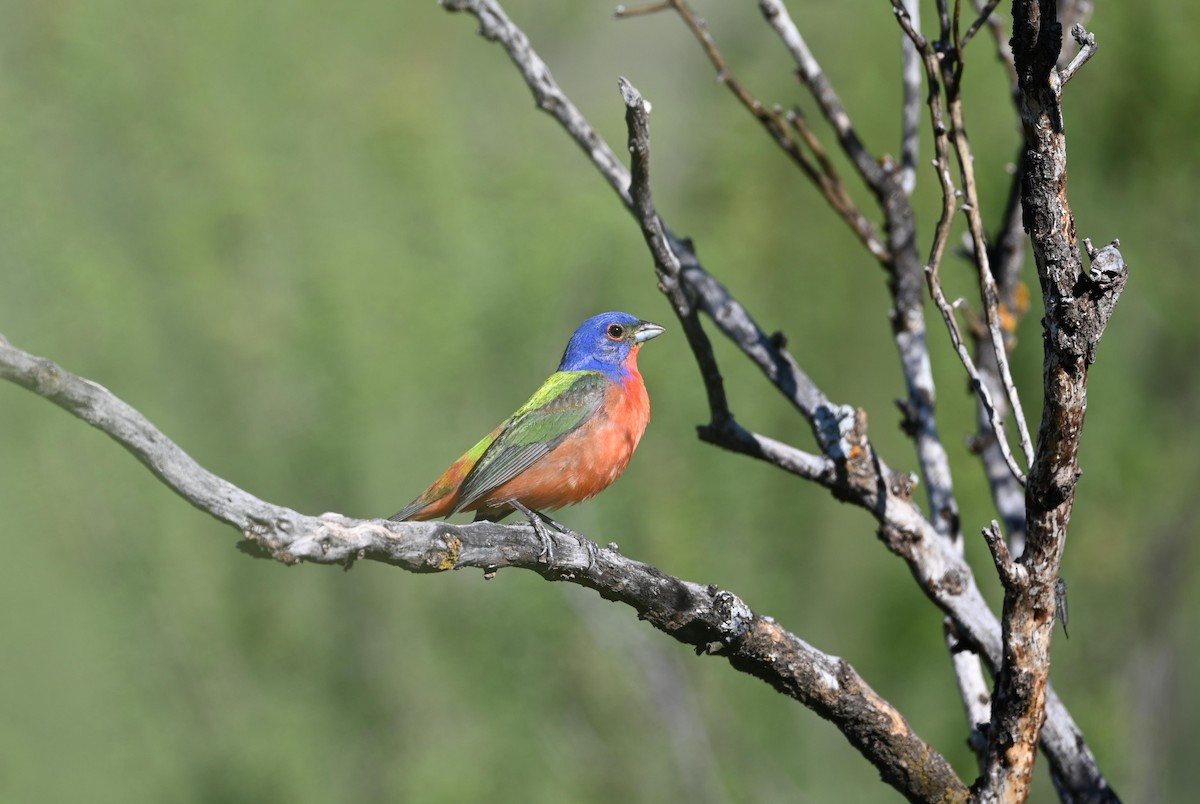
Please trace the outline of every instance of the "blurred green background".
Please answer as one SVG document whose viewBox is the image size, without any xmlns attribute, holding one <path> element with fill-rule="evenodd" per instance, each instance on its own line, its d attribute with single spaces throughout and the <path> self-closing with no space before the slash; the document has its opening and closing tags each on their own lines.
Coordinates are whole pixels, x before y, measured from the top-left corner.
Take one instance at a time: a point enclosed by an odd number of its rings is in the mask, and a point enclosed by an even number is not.
<svg viewBox="0 0 1200 804">
<path fill-rule="evenodd" d="M 206 466 L 263 498 L 309 513 L 388 516 L 513 408 L 552 370 L 575 324 L 599 310 L 626 309 L 670 328 L 641 355 L 655 416 L 628 473 L 604 495 L 563 515 L 574 528 L 680 577 L 727 586 L 822 650 L 845 657 L 970 779 L 974 768 L 937 614 L 874 536 L 871 518 L 769 467 L 698 443 L 693 428 L 707 413 L 694 362 L 662 296 L 637 228 L 574 145 L 534 104 L 501 49 L 475 36 L 476 22 L 426 3 L 6 1 L 0 10 L 0 334 L 114 390 Z M 897 798 L 830 724 L 718 660 L 698 657 L 593 593 L 512 570 L 487 583 L 474 571 L 423 578 L 360 562 L 353 571 L 252 561 L 234 550 L 237 534 L 186 505 L 107 438 L 20 388 L 0 385 L 0 508 L 6 527 L 0 578 L 0 800 L 61 802 L 594 801 L 889 801 Z M 1131 800 L 1177 800 L 1189 786 L 1190 745 L 1200 721 L 1198 518 L 1198 365 L 1195 111 L 1200 105 L 1197 8 L 1101 3 L 1092 24 L 1102 48 L 1067 90 L 1071 196 L 1081 233 L 1101 243 L 1118 236 L 1134 273 L 1093 369 L 1081 484 L 1063 571 L 1071 589 L 1071 639 L 1056 638 L 1053 679 L 1117 789 Z M 611 3 L 520 3 L 507 4 L 567 90 L 620 154 L 625 131 L 616 77 L 627 75 L 654 104 L 654 187 L 660 211 L 768 330 L 784 329 L 799 361 L 835 400 L 866 407 L 877 447 L 896 469 L 916 467 L 892 400 L 904 393 L 886 317 L 885 277 L 714 77 L 688 32 L 670 15 L 614 22 Z M 898 30 L 886 5 L 824 3 L 792 3 L 796 17 L 875 152 L 898 150 Z M 968 115 L 989 222 L 997 221 L 1019 135 L 991 40 L 978 38 L 968 68 Z M 930 315 L 943 423 L 980 585 L 998 597 L 978 531 L 993 515 L 977 463 L 962 447 L 974 410 L 938 319 Z M 813 107 L 791 75 L 792 64 L 751 3 L 699 6 L 739 75 L 766 101 Z M 746 426 L 809 448 L 812 436 L 766 382 L 725 344 L 717 344 L 736 413 Z M 1041 352 L 1037 310 L 1026 319 L 1014 368 L 1036 424 Z M 925 142 L 918 198 L 923 252 L 939 207 Z M 952 257 L 945 268 L 952 295 L 970 292 L 969 271 Z M 1052 796 L 1041 764 L 1036 799 Z"/>
</svg>

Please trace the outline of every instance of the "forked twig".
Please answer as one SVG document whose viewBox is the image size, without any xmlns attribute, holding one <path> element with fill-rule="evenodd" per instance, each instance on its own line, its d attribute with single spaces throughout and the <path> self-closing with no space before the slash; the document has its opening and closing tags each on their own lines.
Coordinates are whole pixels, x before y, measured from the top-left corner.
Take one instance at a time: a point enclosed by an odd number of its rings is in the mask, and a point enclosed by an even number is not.
<svg viewBox="0 0 1200 804">
<path fill-rule="evenodd" d="M 927 38 L 913 27 L 912 22 L 900 0 L 891 0 L 899 23 L 921 54 L 930 88 L 928 99 L 935 152 L 934 164 L 942 191 L 943 203 L 926 267 L 926 274 L 930 293 L 944 320 L 953 346 L 988 417 L 1006 463 L 1015 478 L 1024 485 L 1025 477 L 1008 444 L 1002 420 L 989 388 L 982 378 L 968 349 L 956 316 L 955 306 L 946 299 L 940 280 L 940 268 L 949 239 L 953 218 L 958 207 L 957 191 L 950 173 L 950 130 L 947 125 L 941 89 L 941 72 L 937 54 Z M 993 303 L 997 304 L 993 281 Z"/>
<path fill-rule="evenodd" d="M 747 110 L 766 130 L 780 147 L 822 194 L 833 209 L 843 218 L 870 253 L 881 261 L 888 260 L 888 251 L 874 225 L 860 210 L 802 116 L 794 112 L 785 112 L 778 107 L 769 107 L 756 98 L 735 76 L 704 23 L 684 0 L 667 0 L 661 3 L 636 9 L 618 8 L 616 17 L 623 18 L 670 10 L 675 11 L 699 43 L 715 69 L 719 81 L 727 87 Z M 793 128 L 818 161 L 815 166 L 792 134 Z"/>
</svg>

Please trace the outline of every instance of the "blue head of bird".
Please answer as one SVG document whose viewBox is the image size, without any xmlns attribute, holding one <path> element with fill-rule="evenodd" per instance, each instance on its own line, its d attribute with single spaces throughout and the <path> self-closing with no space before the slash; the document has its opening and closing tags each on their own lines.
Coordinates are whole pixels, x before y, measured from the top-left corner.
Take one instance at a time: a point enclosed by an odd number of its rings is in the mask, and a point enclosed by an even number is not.
<svg viewBox="0 0 1200 804">
<path fill-rule="evenodd" d="M 559 371 L 600 371 L 615 380 L 622 380 L 630 372 L 629 361 L 637 352 L 642 344 L 664 332 L 663 327 L 622 312 L 607 312 L 592 317 L 583 322 L 571 337 L 558 368 Z"/>
</svg>

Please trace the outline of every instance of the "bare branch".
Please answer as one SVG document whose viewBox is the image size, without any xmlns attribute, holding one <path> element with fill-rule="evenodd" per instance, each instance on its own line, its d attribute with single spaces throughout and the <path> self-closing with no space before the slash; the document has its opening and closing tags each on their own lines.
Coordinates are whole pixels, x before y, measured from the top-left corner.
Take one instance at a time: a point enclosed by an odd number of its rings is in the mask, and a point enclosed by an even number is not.
<svg viewBox="0 0 1200 804">
<path fill-rule="evenodd" d="M 950 231 L 957 205 L 957 190 L 950 174 L 949 155 L 949 129 L 946 122 L 941 91 L 940 69 L 938 56 L 929 42 L 915 27 L 900 0 L 892 0 L 896 18 L 922 56 L 930 89 L 928 100 L 935 150 L 934 164 L 942 190 L 943 204 L 925 271 L 930 293 L 944 320 L 953 346 L 971 381 L 971 385 L 988 417 L 993 435 L 1010 472 L 1022 485 L 1026 479 L 1008 445 L 999 409 L 992 397 L 992 390 L 982 379 L 968 350 L 956 317 L 955 308 L 946 298 L 940 282 L 940 268 L 949 239 Z"/>
<path fill-rule="evenodd" d="M 839 141 L 867 185 L 877 190 L 882 186 L 886 178 L 885 170 L 863 145 L 840 99 L 791 18 L 782 0 L 760 0 L 759 7 L 767 21 L 780 37 L 798 65 L 797 75 L 808 88 L 837 134 Z"/>
<path fill-rule="evenodd" d="M 660 630 L 706 654 L 724 656 L 734 668 L 761 679 L 834 723 L 898 791 L 913 800 L 965 800 L 968 791 L 944 758 L 914 734 L 900 713 L 873 691 L 846 661 L 820 652 L 779 626 L 773 619 L 755 613 L 733 593 L 668 576 L 652 566 L 624 557 L 613 547 L 595 550 L 594 561 L 576 540 L 553 532 L 555 558 L 547 564 L 541 542 L 530 526 L 481 522 L 459 527 L 445 523 L 357 520 L 330 513 L 314 518 L 263 501 L 205 470 L 137 411 L 100 386 L 16 348 L 0 337 L 0 377 L 29 389 L 106 433 L 146 465 L 162 482 L 199 509 L 243 532 L 245 552 L 291 564 L 303 562 L 349 566 L 358 560 L 378 561 L 421 574 L 475 566 L 490 576 L 503 567 L 530 569 L 545 577 L 594 589 L 605 599 L 625 603 Z"/>
<path fill-rule="evenodd" d="M 996 281 L 1006 346 L 1011 349 L 1015 344 L 1015 334 L 1021 320 L 1029 308 L 1029 291 L 1021 276 L 1026 250 L 1027 237 L 1023 226 L 1021 201 L 1021 156 L 1013 170 L 1013 177 L 1002 220 L 996 234 L 989 239 L 989 260 Z M 977 434 L 971 441 L 971 448 L 980 455 L 995 506 L 1002 519 L 1010 552 L 1018 557 L 1024 549 L 1026 526 L 1024 490 L 1013 476 L 1003 455 L 1003 446 L 997 441 L 987 410 L 980 403 Z M 975 342 L 975 358 L 981 379 L 987 385 L 1001 421 L 1008 411 L 991 339 L 972 326 L 969 331 Z"/>
<path fill-rule="evenodd" d="M 1080 50 L 1065 68 L 1060 72 L 1061 82 L 1064 86 L 1076 73 L 1095 53 L 1098 47 L 1095 34 L 1087 32 L 1081 24 L 1077 23 L 1070 28 L 1073 39 L 1078 43 Z"/>
<path fill-rule="evenodd" d="M 704 23 L 684 0 L 669 0 L 664 6 L 674 9 L 700 44 L 717 73 L 718 80 L 730 89 L 740 102 L 763 126 L 779 146 L 819 190 L 833 209 L 843 218 L 870 253 L 882 262 L 889 259 L 888 251 L 870 220 L 863 214 L 845 187 L 821 145 L 803 118 L 795 112 L 785 113 L 778 107 L 769 108 L 754 96 L 735 76 Z M 812 151 L 819 163 L 814 165 L 791 134 L 793 127 Z"/>
<path fill-rule="evenodd" d="M 977 757 L 981 770 L 986 748 L 986 730 L 990 720 L 991 704 L 990 683 L 983 673 L 979 656 L 970 647 L 970 643 L 961 636 L 950 617 L 943 620 L 944 637 L 951 659 L 970 732 L 967 743 Z"/>
<path fill-rule="evenodd" d="M 1015 0 L 1012 43 L 1021 97 L 1020 108 L 1026 147 L 1022 192 L 1025 225 L 1030 235 L 1045 305 L 1043 414 L 1027 488 L 1027 546 L 1018 563 L 1028 578 L 1026 583 L 1006 586 L 1004 601 L 1004 662 L 997 676 L 987 763 L 976 789 L 982 801 L 1021 801 L 1028 793 L 1039 730 L 1049 707 L 1045 701 L 1058 574 L 1079 473 L 1078 451 L 1087 399 L 1087 375 L 1098 343 L 1129 274 L 1116 243 L 1094 254 L 1092 272 L 1084 273 L 1073 214 L 1066 193 L 1066 146 L 1061 107 L 1062 78 L 1056 67 L 1063 39 L 1053 0 Z M 1116 798 L 1106 784 L 1092 793 L 1095 798 Z"/>
<path fill-rule="evenodd" d="M 922 73 L 921 56 L 910 37 L 901 35 L 903 93 L 901 139 L 900 182 L 905 193 L 911 196 L 917 182 L 916 165 L 918 160 Z M 915 0 L 903 0 L 914 27 L 920 29 L 919 3 Z"/>
<path fill-rule="evenodd" d="M 627 7 L 623 5 L 618 5 L 615 10 L 614 15 L 619 18 L 629 18 L 639 16 L 651 15 L 657 13 L 668 10 L 672 7 L 671 0 L 665 0 L 665 2 L 656 3 L 633 7 Z"/>
<path fill-rule="evenodd" d="M 981 297 L 1001 383 L 1005 390 L 1020 437 L 1020 442 L 1027 462 L 1033 461 L 1033 446 L 1018 392 L 1012 377 L 999 311 L 999 297 L 990 264 L 974 171 L 974 158 L 966 133 L 960 89 L 961 60 L 957 70 L 948 68 L 943 61 L 943 72 L 951 122 L 950 141 L 955 147 L 960 176 L 966 195 L 965 211 L 974 248 L 975 261 L 977 265 Z M 997 438 L 1003 438 L 1003 431 L 997 431 Z"/>
<path fill-rule="evenodd" d="M 999 4 L 999 0 L 986 0 L 979 9 L 979 15 L 963 35 L 959 47 L 960 51 L 964 49 L 978 31 L 983 25 L 987 24 L 996 8 Z"/>
</svg>

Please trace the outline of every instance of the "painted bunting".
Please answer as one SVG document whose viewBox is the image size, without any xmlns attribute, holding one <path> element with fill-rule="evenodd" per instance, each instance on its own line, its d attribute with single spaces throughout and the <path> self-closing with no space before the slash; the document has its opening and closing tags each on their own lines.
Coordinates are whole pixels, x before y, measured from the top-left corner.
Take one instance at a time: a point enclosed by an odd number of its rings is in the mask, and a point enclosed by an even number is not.
<svg viewBox="0 0 1200 804">
<path fill-rule="evenodd" d="M 475 519 L 496 521 L 517 510 L 527 516 L 548 549 L 550 544 L 542 519 L 563 532 L 578 536 L 543 513 L 591 498 L 614 482 L 627 466 L 650 418 L 649 400 L 636 360 L 642 344 L 664 332 L 663 327 L 621 312 L 607 312 L 588 319 L 572 335 L 556 372 L 550 376 L 526 403 L 457 460 L 415 500 L 389 519 L 396 521 L 433 519 L 464 511 L 476 511 Z"/>
</svg>

